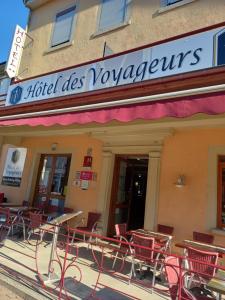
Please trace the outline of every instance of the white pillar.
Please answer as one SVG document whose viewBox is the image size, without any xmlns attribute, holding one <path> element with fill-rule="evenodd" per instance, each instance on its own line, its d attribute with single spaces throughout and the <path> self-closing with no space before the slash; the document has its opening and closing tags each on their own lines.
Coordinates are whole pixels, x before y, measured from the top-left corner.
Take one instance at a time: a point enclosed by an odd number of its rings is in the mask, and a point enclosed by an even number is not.
<svg viewBox="0 0 225 300">
<path fill-rule="evenodd" d="M 103 234 L 106 234 L 107 230 L 109 211 L 110 202 L 111 196 L 111 191 L 113 174 L 115 155 L 110 152 L 107 151 L 103 152 L 103 157 L 101 174 L 100 181 L 99 185 L 100 185 L 98 198 L 97 207 L 97 211 L 102 213 L 102 217 L 101 218 L 103 230 Z"/>
<path fill-rule="evenodd" d="M 155 228 L 157 222 L 158 208 L 159 185 L 160 175 L 160 159 L 161 153 L 159 152 L 150 152 L 149 155 L 148 174 L 147 183 L 146 200 L 145 209 L 145 213 L 144 228 L 151 230 Z"/>
</svg>

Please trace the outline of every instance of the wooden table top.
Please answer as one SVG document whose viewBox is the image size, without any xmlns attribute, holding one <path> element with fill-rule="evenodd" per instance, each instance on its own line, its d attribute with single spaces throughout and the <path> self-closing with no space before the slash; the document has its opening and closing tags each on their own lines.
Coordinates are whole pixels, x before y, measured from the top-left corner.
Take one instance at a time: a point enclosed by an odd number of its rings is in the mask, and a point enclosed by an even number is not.
<svg viewBox="0 0 225 300">
<path fill-rule="evenodd" d="M 175 246 L 183 249 L 189 247 L 197 248 L 201 250 L 216 252 L 218 252 L 221 256 L 225 256 L 225 246 L 221 245 L 211 244 L 204 243 L 190 240 L 184 240 L 184 241 L 176 243 Z"/>
</svg>

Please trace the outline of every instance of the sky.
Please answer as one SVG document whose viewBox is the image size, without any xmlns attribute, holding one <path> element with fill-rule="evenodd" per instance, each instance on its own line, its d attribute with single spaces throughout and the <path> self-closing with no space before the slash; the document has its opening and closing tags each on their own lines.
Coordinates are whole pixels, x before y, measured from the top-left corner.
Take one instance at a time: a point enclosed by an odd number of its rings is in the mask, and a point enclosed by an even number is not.
<svg viewBox="0 0 225 300">
<path fill-rule="evenodd" d="M 24 6 L 23 1 L 24 0 L 1 0 L 0 3 L 0 63 L 6 61 L 10 50 L 15 28 L 17 24 L 21 26 L 21 27 L 25 29 L 27 22 L 29 10 Z"/>
</svg>

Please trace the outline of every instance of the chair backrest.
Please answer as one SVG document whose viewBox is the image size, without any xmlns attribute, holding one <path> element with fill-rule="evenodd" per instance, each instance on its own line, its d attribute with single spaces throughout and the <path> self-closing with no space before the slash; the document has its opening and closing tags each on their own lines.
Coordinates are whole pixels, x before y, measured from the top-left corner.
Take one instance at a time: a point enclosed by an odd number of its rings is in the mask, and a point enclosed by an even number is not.
<svg viewBox="0 0 225 300">
<path fill-rule="evenodd" d="M 29 206 L 29 202 L 25 200 L 22 202 L 22 206 L 28 207 Z"/>
<path fill-rule="evenodd" d="M 181 290 L 181 299 L 185 299 L 190 300 L 188 299 L 194 300 L 196 299 L 193 295 L 188 292 L 183 286 L 183 277 L 182 273 L 180 269 L 179 259 L 177 257 L 169 256 L 167 257 L 166 257 L 164 261 L 165 267 L 165 272 L 169 287 L 170 296 L 172 300 L 176 300 L 178 295 L 178 290 L 179 276 L 182 276 L 181 285 L 182 285 Z"/>
<path fill-rule="evenodd" d="M 191 271 L 195 274 L 199 274 L 200 277 L 205 278 L 208 280 L 212 278 L 215 275 L 217 262 L 218 262 L 218 258 L 219 254 L 217 252 L 205 251 L 189 247 L 188 246 L 187 251 L 187 257 L 189 269 Z M 211 266 L 207 264 L 211 264 L 216 266 Z"/>
<path fill-rule="evenodd" d="M 33 228 L 37 228 L 41 226 L 42 224 L 43 216 L 42 214 L 29 212 L 30 222 L 30 227 Z"/>
<path fill-rule="evenodd" d="M 214 236 L 213 235 L 200 232 L 193 231 L 193 240 L 196 241 L 202 242 L 204 243 L 213 244 L 214 240 Z"/>
<path fill-rule="evenodd" d="M 54 205 L 50 205 L 47 207 L 47 211 L 48 213 L 57 212 L 59 211 L 59 207 Z"/>
<path fill-rule="evenodd" d="M 4 193 L 1 192 L 0 195 L 0 203 L 3 203 L 4 201 Z"/>
<path fill-rule="evenodd" d="M 6 224 L 10 223 L 10 209 L 8 208 L 1 208 L 0 206 L 0 222 L 3 223 L 8 223 Z"/>
<path fill-rule="evenodd" d="M 41 211 L 42 212 L 44 212 L 47 208 L 47 203 L 49 202 L 45 201 L 42 201 L 38 202 L 37 206 L 36 204 L 37 209 Z"/>
<path fill-rule="evenodd" d="M 127 234 L 127 224 L 125 223 L 121 223 L 123 224 L 115 224 L 116 237 L 117 236 L 121 236 L 126 238 Z"/>
<path fill-rule="evenodd" d="M 87 224 L 87 228 L 91 230 L 94 229 L 96 229 L 92 227 L 96 226 L 96 222 L 100 219 L 101 215 L 101 213 L 89 212 L 88 215 Z"/>
<path fill-rule="evenodd" d="M 174 228 L 174 227 L 166 225 L 158 224 L 157 227 L 157 231 L 160 233 L 171 235 L 173 234 Z"/>
<path fill-rule="evenodd" d="M 74 209 L 68 207 L 64 207 L 63 212 L 66 213 L 73 213 L 74 211 Z"/>
<path fill-rule="evenodd" d="M 133 244 L 135 255 L 138 259 L 145 261 L 148 261 L 153 259 L 155 239 L 156 238 L 152 237 L 137 234 L 133 234 L 132 236 Z M 146 247 L 146 248 L 142 248 L 138 246 Z M 149 249 L 146 249 L 147 247 Z"/>
</svg>

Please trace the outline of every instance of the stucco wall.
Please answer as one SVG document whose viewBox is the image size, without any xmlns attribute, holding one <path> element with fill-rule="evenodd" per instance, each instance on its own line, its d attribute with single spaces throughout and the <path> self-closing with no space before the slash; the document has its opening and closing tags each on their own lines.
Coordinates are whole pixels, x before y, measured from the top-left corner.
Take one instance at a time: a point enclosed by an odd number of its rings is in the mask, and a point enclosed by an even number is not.
<svg viewBox="0 0 225 300">
<path fill-rule="evenodd" d="M 217 215 L 216 206 L 216 183 L 212 188 L 214 191 L 214 198 L 209 195 L 209 185 L 213 183 L 208 182 L 209 174 L 212 170 L 209 167 L 209 150 L 220 145 L 220 149 L 225 149 L 225 129 L 195 129 L 177 132 L 171 137 L 166 140 L 162 155 L 159 203 L 158 218 L 158 223 L 174 226 L 176 232 L 174 232 L 176 240 L 188 239 L 192 238 L 192 231 L 196 231 L 208 232 L 217 225 L 209 219 L 208 215 Z M 182 188 L 177 188 L 174 184 L 179 174 L 184 174 L 186 178 L 186 185 Z M 215 235 L 216 239 L 216 243 L 224 244 L 225 237 L 219 235 Z"/>
<path fill-rule="evenodd" d="M 40 158 L 40 154 L 45 153 L 60 154 L 65 153 L 72 154 L 68 184 L 68 189 L 65 204 L 66 207 L 70 207 L 76 210 L 83 210 L 85 216 L 88 211 L 96 211 L 96 206 L 98 191 L 98 184 L 100 176 L 101 164 L 101 142 L 90 138 L 84 135 L 82 136 L 52 137 L 30 138 L 24 138 L 21 147 L 26 147 L 28 150 L 25 165 L 22 181 L 20 187 L 11 187 L 0 185 L 0 190 L 4 192 L 10 202 L 21 204 L 23 200 L 29 200 L 32 204 L 34 188 L 36 183 L 37 173 Z M 89 190 L 82 190 L 74 185 L 73 182 L 75 178 L 75 172 L 83 170 L 83 159 L 86 154 L 87 156 L 87 149 L 91 147 L 93 150 L 93 163 L 92 170 L 97 172 L 97 182 L 90 185 Z M 2 174 L 6 155 L 9 145 L 4 145 L 2 155 L 0 170 L 0 174 Z M 51 143 L 58 143 L 57 150 L 55 151 L 51 151 Z"/>
<path fill-rule="evenodd" d="M 100 0 L 79 1 L 71 0 L 53 0 L 33 11 L 32 10 L 28 31 L 29 35 L 33 38 L 33 42 L 27 37 L 27 44 L 24 50 L 20 69 L 18 77 L 25 78 L 36 75 L 81 63 L 87 61 L 102 57 L 105 42 L 116 53 L 164 39 L 224 21 L 225 0 L 196 0 L 193 2 L 157 15 L 157 12 L 160 7 L 160 0 L 135 0 L 131 1 L 131 5 L 130 16 L 131 24 L 127 26 L 104 34 L 93 38 L 92 35 L 97 31 L 98 13 Z M 48 52 L 52 28 L 56 13 L 75 4 L 73 3 L 78 3 L 78 13 L 74 32 L 72 45 L 52 52 Z"/>
</svg>

